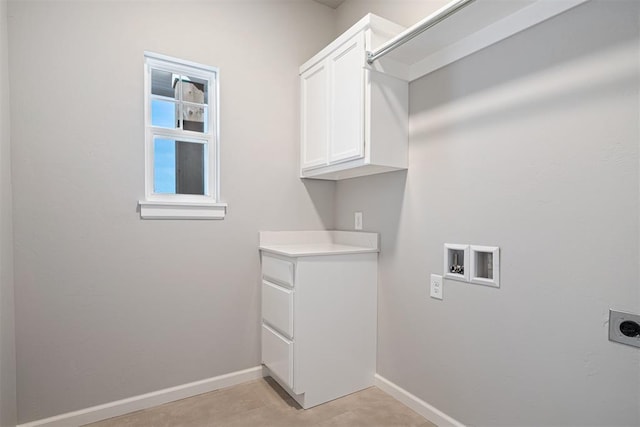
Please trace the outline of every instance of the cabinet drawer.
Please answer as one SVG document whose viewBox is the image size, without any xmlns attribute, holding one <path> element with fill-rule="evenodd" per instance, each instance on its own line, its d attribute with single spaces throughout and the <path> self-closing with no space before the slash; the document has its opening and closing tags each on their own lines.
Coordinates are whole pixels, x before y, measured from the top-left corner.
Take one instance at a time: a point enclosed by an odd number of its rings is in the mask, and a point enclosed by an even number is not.
<svg viewBox="0 0 640 427">
<path fill-rule="evenodd" d="M 268 367 L 272 374 L 276 376 L 293 390 L 293 342 L 283 337 L 274 330 L 263 324 L 262 327 L 262 363 Z"/>
<path fill-rule="evenodd" d="M 263 254 L 262 261 L 262 276 L 272 281 L 293 287 L 294 281 L 294 265 L 292 262 L 273 257 Z"/>
<path fill-rule="evenodd" d="M 281 333 L 289 338 L 293 338 L 293 291 L 263 280 L 262 289 L 262 315 L 264 322 L 268 324 Z"/>
</svg>

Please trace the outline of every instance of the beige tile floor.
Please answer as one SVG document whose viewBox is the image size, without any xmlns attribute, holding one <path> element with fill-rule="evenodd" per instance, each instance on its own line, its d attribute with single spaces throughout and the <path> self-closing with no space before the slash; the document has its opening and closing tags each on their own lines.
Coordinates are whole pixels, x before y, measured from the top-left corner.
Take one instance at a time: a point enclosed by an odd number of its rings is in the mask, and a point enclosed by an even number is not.
<svg viewBox="0 0 640 427">
<path fill-rule="evenodd" d="M 434 425 L 384 392 L 373 387 L 304 411 L 272 378 L 265 378 L 181 400 L 145 410 L 91 424 L 90 427 L 152 427 L 170 426 L 174 427 L 219 426 L 276 426 L 280 427 L 297 426 L 398 426 L 433 427 Z"/>
</svg>

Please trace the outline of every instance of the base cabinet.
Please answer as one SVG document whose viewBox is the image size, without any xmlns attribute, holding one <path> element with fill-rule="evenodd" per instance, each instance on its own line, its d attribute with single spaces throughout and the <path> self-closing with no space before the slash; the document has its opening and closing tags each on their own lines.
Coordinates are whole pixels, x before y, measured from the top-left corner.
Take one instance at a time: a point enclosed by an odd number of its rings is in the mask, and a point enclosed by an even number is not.
<svg viewBox="0 0 640 427">
<path fill-rule="evenodd" d="M 368 387 L 373 386 L 376 363 L 377 287 L 377 253 L 308 256 L 292 258 L 262 251 L 262 362 L 274 379 L 306 409 Z"/>
</svg>

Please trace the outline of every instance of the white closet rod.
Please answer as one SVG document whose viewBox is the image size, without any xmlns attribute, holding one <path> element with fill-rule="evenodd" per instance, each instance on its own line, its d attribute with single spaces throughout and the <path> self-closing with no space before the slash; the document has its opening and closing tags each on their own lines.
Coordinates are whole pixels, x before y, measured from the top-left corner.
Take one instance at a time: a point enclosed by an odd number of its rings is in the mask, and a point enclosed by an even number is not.
<svg viewBox="0 0 640 427">
<path fill-rule="evenodd" d="M 381 57 L 414 38 L 423 32 L 441 22 L 470 4 L 476 0 L 454 0 L 413 26 L 409 28 L 402 33 L 382 45 L 376 50 L 367 52 L 367 63 L 371 64 Z"/>
</svg>

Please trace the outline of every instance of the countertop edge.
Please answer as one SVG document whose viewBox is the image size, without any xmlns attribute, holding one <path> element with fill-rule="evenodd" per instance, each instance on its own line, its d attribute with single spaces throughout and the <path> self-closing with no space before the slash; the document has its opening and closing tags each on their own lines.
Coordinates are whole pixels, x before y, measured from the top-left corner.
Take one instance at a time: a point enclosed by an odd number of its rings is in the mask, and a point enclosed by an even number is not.
<svg viewBox="0 0 640 427">
<path fill-rule="evenodd" d="M 347 255 L 369 253 L 376 253 L 380 252 L 379 249 L 375 248 L 353 247 L 353 249 L 343 249 L 320 251 L 299 251 L 301 252 L 283 250 L 266 246 L 260 246 L 258 250 L 288 257 L 297 257 L 320 256 L 343 255 Z"/>
</svg>

